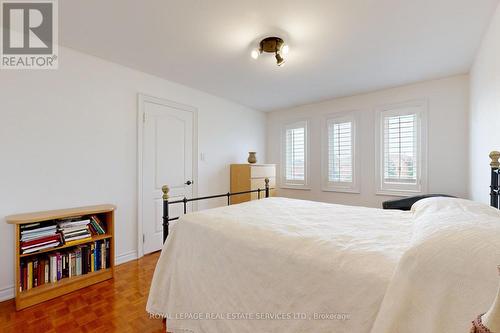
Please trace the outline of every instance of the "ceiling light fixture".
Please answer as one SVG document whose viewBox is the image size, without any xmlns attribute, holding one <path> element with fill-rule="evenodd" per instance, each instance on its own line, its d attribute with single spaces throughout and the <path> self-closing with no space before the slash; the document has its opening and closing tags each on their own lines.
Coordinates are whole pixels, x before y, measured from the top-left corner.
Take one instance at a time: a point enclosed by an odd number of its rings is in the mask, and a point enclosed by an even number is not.
<svg viewBox="0 0 500 333">
<path fill-rule="evenodd" d="M 256 60 L 263 52 L 270 53 L 274 53 L 278 66 L 284 65 L 285 61 L 285 57 L 289 51 L 289 46 L 284 43 L 283 39 L 276 37 L 267 37 L 261 41 L 258 49 L 251 50 L 251 57 Z"/>
</svg>

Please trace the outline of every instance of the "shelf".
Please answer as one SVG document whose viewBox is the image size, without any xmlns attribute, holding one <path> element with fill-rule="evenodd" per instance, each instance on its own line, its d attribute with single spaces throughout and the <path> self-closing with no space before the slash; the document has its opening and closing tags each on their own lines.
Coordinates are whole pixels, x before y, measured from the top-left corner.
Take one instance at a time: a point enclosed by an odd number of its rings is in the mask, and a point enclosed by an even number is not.
<svg viewBox="0 0 500 333">
<path fill-rule="evenodd" d="M 19 257 L 22 258 L 41 254 L 56 251 L 67 248 L 84 244 L 92 243 L 96 241 L 111 238 L 112 236 L 108 234 L 104 234 L 102 235 L 98 235 L 92 236 L 92 239 L 84 239 L 80 241 L 82 242 L 77 242 L 70 244 L 66 244 L 56 247 L 45 249 L 38 251 L 26 254 L 20 254 Z"/>
<path fill-rule="evenodd" d="M 72 292 L 113 278 L 115 250 L 114 248 L 115 206 L 110 204 L 47 211 L 13 215 L 7 217 L 6 222 L 14 225 L 14 257 L 16 310 L 20 310 Z M 101 270 L 83 275 L 75 276 L 68 278 L 64 278 L 56 282 L 44 284 L 40 286 L 27 290 L 21 291 L 21 285 L 22 273 L 26 274 L 25 270 L 21 270 L 21 263 L 41 255 L 44 256 L 60 251 L 64 253 L 78 246 L 92 243 L 106 239 L 109 243 L 109 267 Z M 36 252 L 25 254 L 21 254 L 21 248 L 22 226 L 26 224 L 37 223 L 51 222 L 72 217 L 89 217 L 96 214 L 105 227 L 106 233 L 102 235 L 94 235 L 88 238 L 51 248 L 40 250 Z"/>
<path fill-rule="evenodd" d="M 16 297 L 16 307 L 18 310 L 26 307 L 31 306 L 52 298 L 63 295 L 76 290 L 113 278 L 113 268 L 106 268 L 108 269 L 101 270 L 83 275 L 63 279 L 53 283 L 49 283 L 24 291 L 18 293 Z"/>
</svg>

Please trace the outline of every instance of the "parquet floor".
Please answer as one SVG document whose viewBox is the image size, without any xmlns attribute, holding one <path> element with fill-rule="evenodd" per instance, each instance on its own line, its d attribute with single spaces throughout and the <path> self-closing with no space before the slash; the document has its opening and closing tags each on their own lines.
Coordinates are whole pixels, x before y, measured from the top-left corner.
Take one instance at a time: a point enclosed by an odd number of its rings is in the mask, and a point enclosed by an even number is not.
<svg viewBox="0 0 500 333">
<path fill-rule="evenodd" d="M 145 310 L 150 284 L 159 253 L 155 253 L 134 261 L 116 266 L 114 279 L 103 282 L 23 310 L 16 312 L 13 300 L 0 303 L 0 332 L 17 332 L 35 333 L 50 332 L 61 333 L 84 332 L 118 332 L 122 333 L 137 332 L 145 333 L 152 332 L 158 333 L 165 332 L 165 326 L 161 319 L 150 319 Z"/>
</svg>

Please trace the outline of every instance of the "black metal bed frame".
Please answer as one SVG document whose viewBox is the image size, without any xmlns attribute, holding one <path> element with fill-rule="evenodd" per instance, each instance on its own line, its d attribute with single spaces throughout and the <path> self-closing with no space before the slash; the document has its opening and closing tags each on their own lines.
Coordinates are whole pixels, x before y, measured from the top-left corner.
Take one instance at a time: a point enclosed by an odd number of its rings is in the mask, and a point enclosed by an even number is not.
<svg viewBox="0 0 500 333">
<path fill-rule="evenodd" d="M 230 198 L 233 196 L 246 194 L 257 193 L 257 198 L 261 200 L 261 193 L 262 191 L 267 199 L 270 195 L 269 178 L 265 178 L 265 188 L 260 190 L 260 188 L 253 190 L 237 192 L 228 192 L 224 194 L 192 198 L 189 199 L 185 197 L 181 199 L 173 201 L 169 201 L 169 187 L 166 185 L 162 187 L 163 195 L 163 243 L 167 239 L 169 232 L 169 222 L 180 219 L 180 216 L 175 217 L 171 218 L 169 215 L 169 206 L 175 204 L 183 204 L 184 214 L 188 213 L 187 212 L 187 203 L 196 201 L 219 198 L 227 197 L 227 204 L 230 205 Z"/>
<path fill-rule="evenodd" d="M 489 156 L 491 159 L 490 167 L 491 165 L 491 175 L 490 198 L 491 200 L 490 205 L 498 209 L 500 208 L 500 176 L 499 178 L 500 170 L 500 161 L 499 163 L 500 156 L 500 152 L 496 151 L 492 151 Z"/>
</svg>

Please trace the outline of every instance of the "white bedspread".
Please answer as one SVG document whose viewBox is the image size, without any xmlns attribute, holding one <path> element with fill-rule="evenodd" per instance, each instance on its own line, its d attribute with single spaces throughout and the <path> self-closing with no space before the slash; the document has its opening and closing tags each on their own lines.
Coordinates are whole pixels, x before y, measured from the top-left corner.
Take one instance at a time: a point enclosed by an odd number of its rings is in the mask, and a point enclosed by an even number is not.
<svg viewBox="0 0 500 333">
<path fill-rule="evenodd" d="M 496 266 L 500 263 L 500 211 L 486 205 L 462 199 L 434 198 L 421 200 L 412 206 L 415 221 L 412 246 L 404 255 L 391 282 L 375 324 L 371 333 L 421 332 L 430 333 L 448 333 L 469 332 L 472 319 L 488 310 L 492 304 L 497 293 L 498 277 Z"/>
<path fill-rule="evenodd" d="M 226 207 L 218 208 L 185 215 L 174 227 L 163 250 L 155 271 L 147 306 L 147 312 L 168 315 L 168 330 L 189 329 L 195 332 L 217 333 L 234 332 L 238 333 L 253 332 L 330 332 L 369 332 L 371 328 L 398 261 L 408 247 L 412 233 L 411 213 L 322 203 L 281 198 L 272 198 Z M 261 320 L 261 318 L 277 318 L 287 320 Z"/>
<path fill-rule="evenodd" d="M 174 227 L 157 264 L 147 304 L 147 312 L 166 315 L 169 331 L 205 333 L 285 332 L 384 333 L 448 333 L 467 332 L 472 319 L 489 308 L 496 294 L 497 282 L 496 265 L 500 263 L 500 211 L 465 200 L 444 198 L 425 199 L 414 205 L 411 212 L 388 211 L 279 198 L 271 198 L 238 205 L 213 209 L 186 215 Z M 277 317 L 284 320 L 268 320 Z"/>
</svg>

